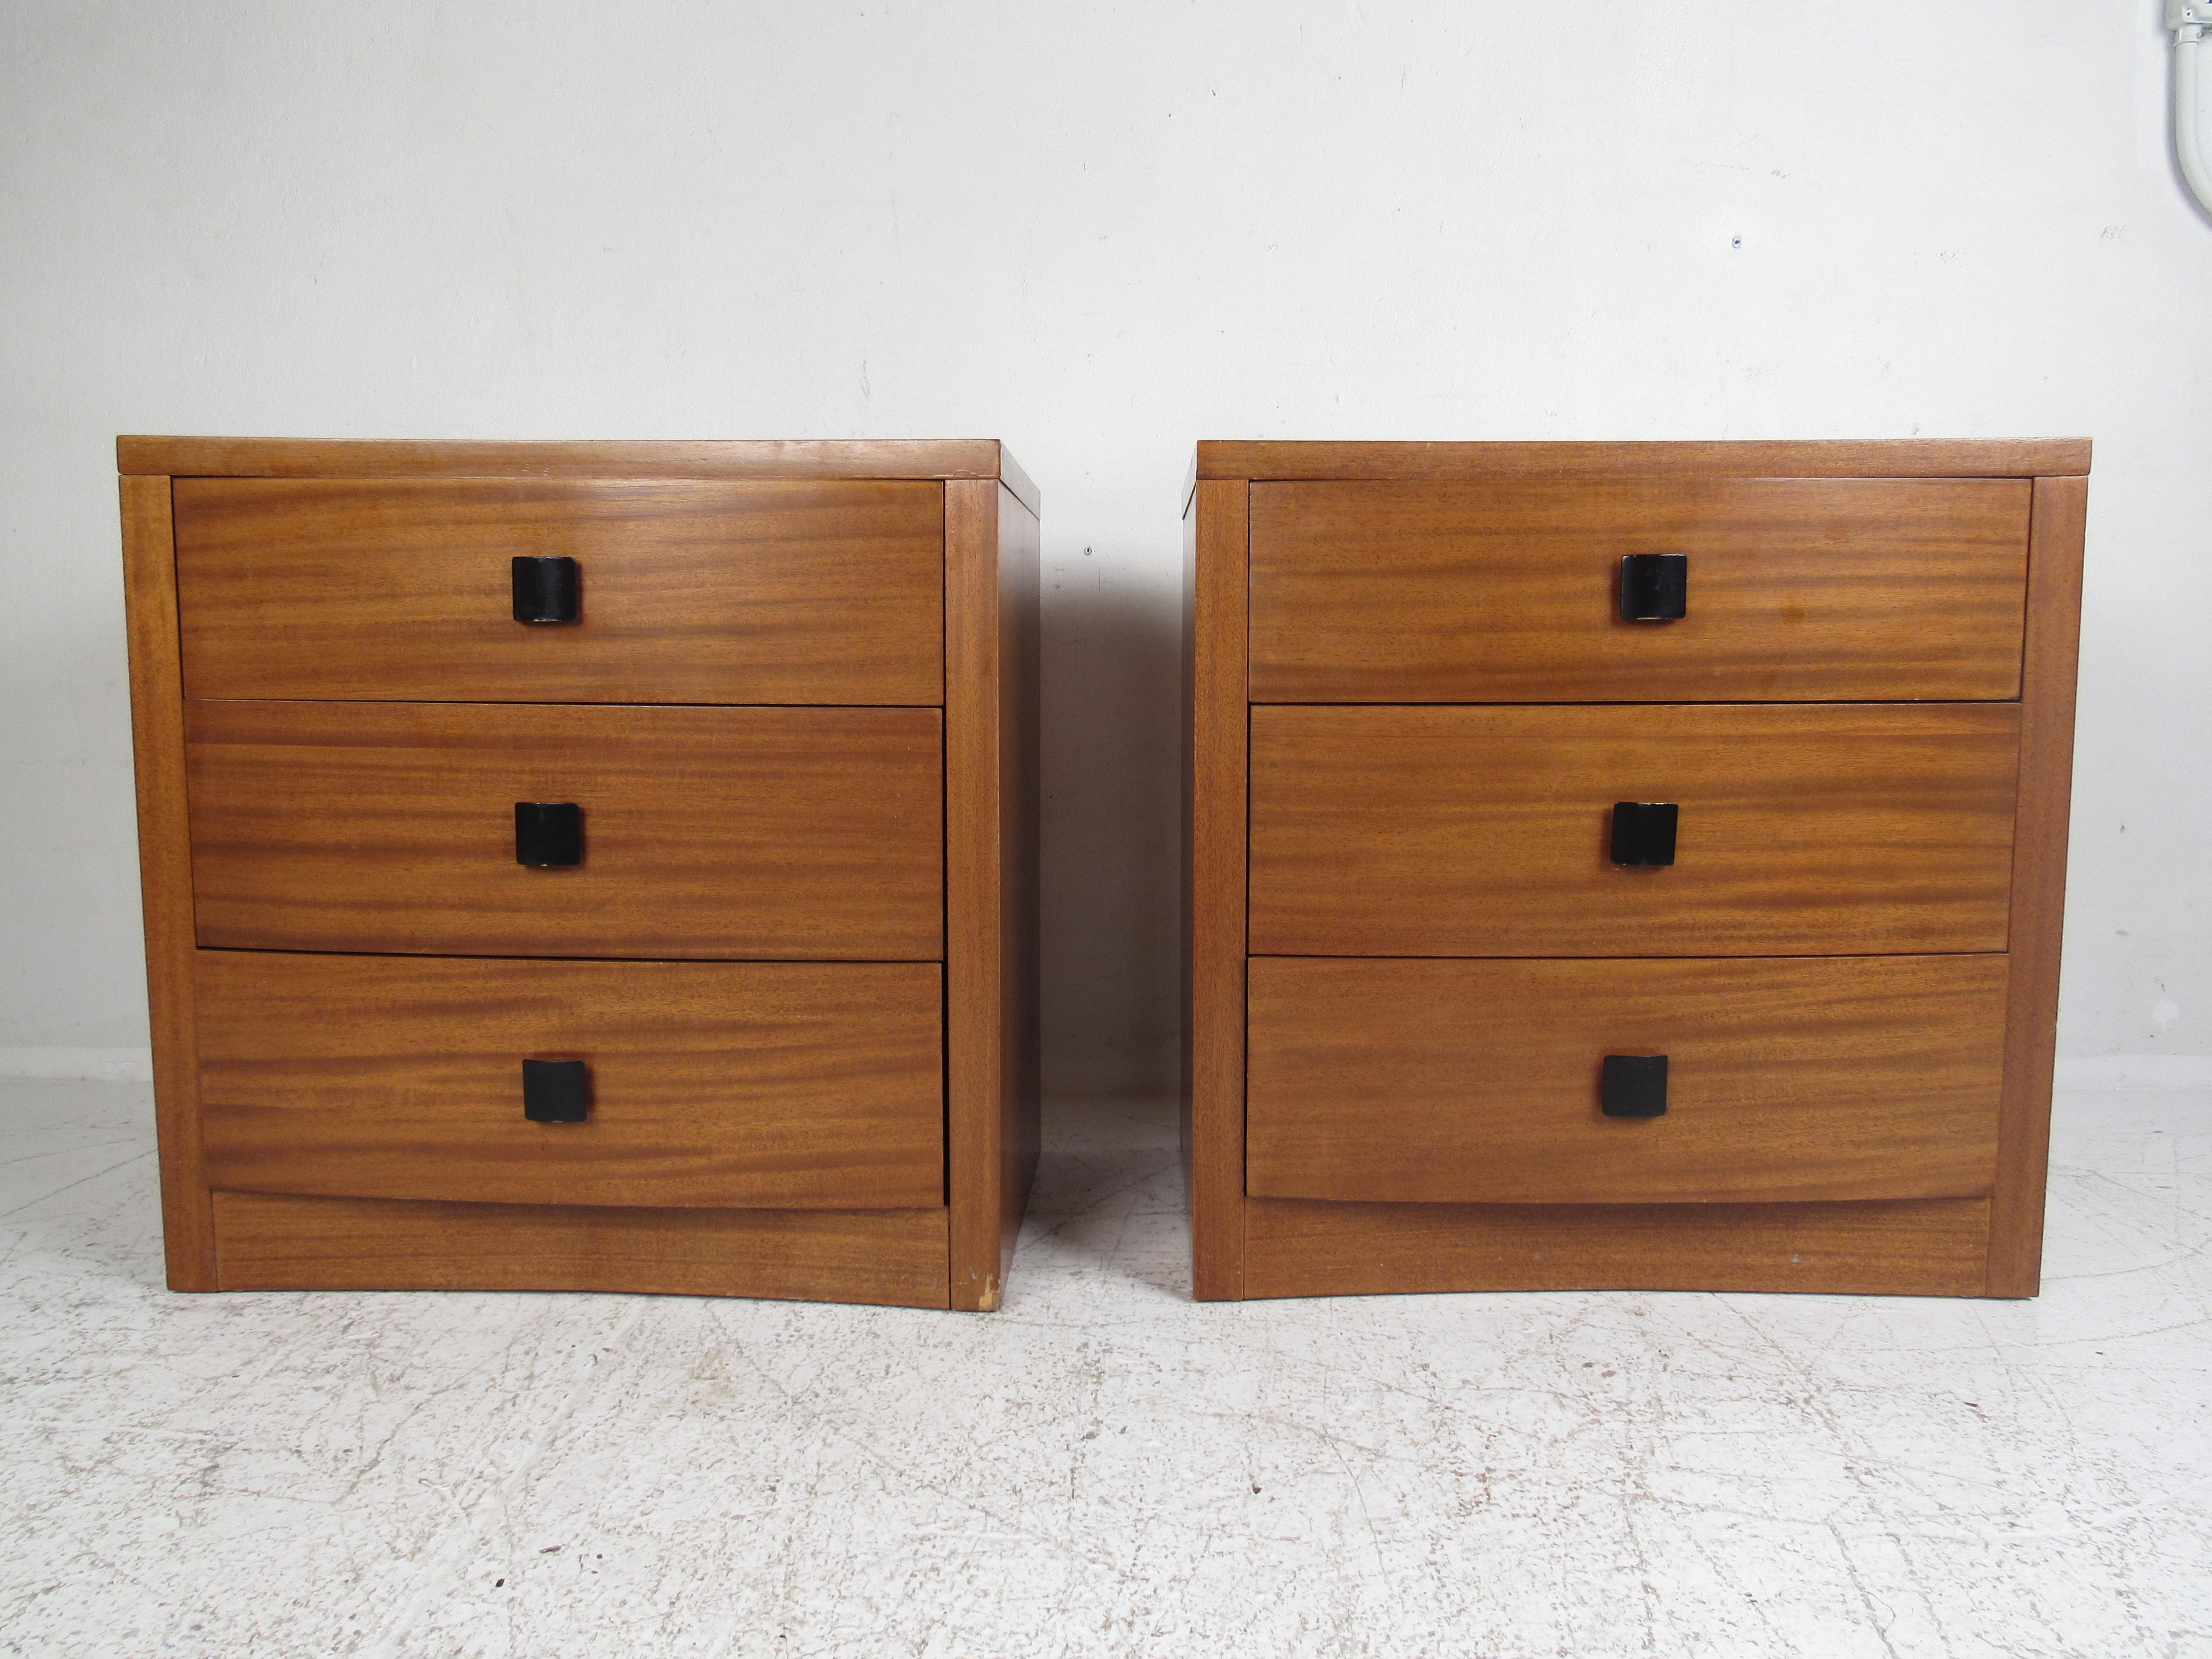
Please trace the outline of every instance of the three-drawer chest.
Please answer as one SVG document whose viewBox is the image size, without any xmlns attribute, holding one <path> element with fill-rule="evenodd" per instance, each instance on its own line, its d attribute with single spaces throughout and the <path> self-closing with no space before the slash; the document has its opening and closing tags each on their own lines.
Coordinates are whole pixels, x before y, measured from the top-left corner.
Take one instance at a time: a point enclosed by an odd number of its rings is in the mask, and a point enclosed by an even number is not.
<svg viewBox="0 0 2212 1659">
<path fill-rule="evenodd" d="M 1644 1288 L 2026 1296 L 2038 1288 L 2063 890 L 2087 441 L 1649 444 L 1201 443 L 1186 501 L 1186 1121 L 1197 1295 L 1204 1298 L 1492 1289 Z"/>
<path fill-rule="evenodd" d="M 391 443 L 124 438 L 118 447 L 161 1186 L 170 1283 L 177 1288 L 582 1289 L 744 1295 L 994 1309 L 1036 1160 L 1037 495 L 997 442 Z"/>
</svg>

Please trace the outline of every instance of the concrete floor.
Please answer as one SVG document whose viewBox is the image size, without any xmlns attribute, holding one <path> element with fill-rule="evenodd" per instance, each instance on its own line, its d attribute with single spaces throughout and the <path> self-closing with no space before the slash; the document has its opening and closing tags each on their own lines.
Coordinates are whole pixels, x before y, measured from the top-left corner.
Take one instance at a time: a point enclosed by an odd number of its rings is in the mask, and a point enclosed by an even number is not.
<svg viewBox="0 0 2212 1659">
<path fill-rule="evenodd" d="M 10 1655 L 634 1655 L 1198 1656 L 2212 1656 L 2212 1098 L 2112 1095 L 2062 1102 L 2045 1296 L 2033 1304 L 1639 1294 L 1415 1297 L 1199 1307 L 1190 1303 L 1171 1111 L 1154 1103 L 1060 1107 L 1005 1312 L 993 1316 L 670 1298 L 505 1295 L 170 1295 L 161 1289 L 148 1095 L 137 1086 L 3 1083 L 0 1102 L 0 1642 Z"/>
</svg>

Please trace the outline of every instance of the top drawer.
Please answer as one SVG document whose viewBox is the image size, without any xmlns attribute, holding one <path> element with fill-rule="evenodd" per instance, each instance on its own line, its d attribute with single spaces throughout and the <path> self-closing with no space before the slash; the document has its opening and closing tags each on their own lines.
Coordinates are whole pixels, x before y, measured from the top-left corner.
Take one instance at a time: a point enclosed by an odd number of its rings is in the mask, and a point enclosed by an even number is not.
<svg viewBox="0 0 2212 1659">
<path fill-rule="evenodd" d="M 2005 700 L 2019 695 L 2031 483 L 2017 479 L 1616 478 L 1569 483 L 1255 483 L 1250 489 L 1249 696 L 1255 702 L 1376 702 Z M 1687 614 L 1674 622 L 1621 620 L 1621 558 L 1639 552 L 1687 556 Z"/>
<path fill-rule="evenodd" d="M 190 696 L 426 701 L 939 705 L 943 702 L 943 484 L 934 482 L 775 480 L 751 482 L 362 481 L 178 478 L 173 495 L 184 686 Z M 570 624 L 514 622 L 511 558 L 520 555 L 571 556 L 580 566 L 580 619 Z"/>
</svg>

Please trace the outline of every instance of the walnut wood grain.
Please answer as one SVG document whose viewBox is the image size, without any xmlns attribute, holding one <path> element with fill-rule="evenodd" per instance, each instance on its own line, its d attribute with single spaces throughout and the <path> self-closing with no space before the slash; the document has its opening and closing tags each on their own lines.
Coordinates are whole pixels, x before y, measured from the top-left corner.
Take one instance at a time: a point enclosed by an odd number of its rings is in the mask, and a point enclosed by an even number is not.
<svg viewBox="0 0 2212 1659">
<path fill-rule="evenodd" d="M 938 483 L 836 480 L 714 482 L 180 478 L 175 487 L 185 690 L 193 696 L 446 701 L 934 705 L 942 698 L 942 487 Z M 574 624 L 531 625 L 513 620 L 511 558 L 518 555 L 573 556 L 582 568 L 582 620 Z"/>
<path fill-rule="evenodd" d="M 885 479 L 998 478 L 1035 514 L 1040 509 L 1036 488 L 1000 441 L 834 440 L 830 441 L 363 441 L 125 435 L 117 440 L 118 471 L 126 475 L 252 477 L 441 477 L 701 479 L 793 478 Z"/>
<path fill-rule="evenodd" d="M 1994 1178 L 2007 973 L 2003 956 L 1756 959 L 1504 961 L 1255 958 L 1250 965 L 1247 1189 L 1250 1196 L 1420 1203 L 1736 1203 L 1987 1196 Z M 1606 1117 L 1600 1110 L 1601 1063 L 1607 1054 L 1668 1055 L 1667 1113 L 1647 1121 Z"/>
<path fill-rule="evenodd" d="M 124 478 L 120 495 L 140 864 L 162 1214 L 168 1285 L 179 1291 L 216 1289 L 213 1220 L 202 1162 L 192 979 L 193 908 L 169 482 L 165 478 Z"/>
<path fill-rule="evenodd" d="M 2064 744 L 2069 725 L 2082 480 L 2090 459 L 2086 440 L 1881 444 L 1581 445 L 1201 444 L 1186 495 L 1198 507 L 1208 489 L 1242 490 L 1256 481 L 1259 495 L 1277 481 L 1359 480 L 1379 484 L 1446 484 L 1490 491 L 1508 484 L 1582 483 L 1601 495 L 1632 486 L 1663 496 L 1662 480 L 1711 490 L 1717 480 L 1904 479 L 2033 479 L 2018 705 L 1982 708 L 1982 714 L 2019 720 L 2008 780 L 1990 776 L 1994 756 L 2007 747 L 2002 731 L 1961 731 L 1957 740 L 1978 757 L 1954 769 L 1952 793 L 1922 788 L 1915 776 L 1927 771 L 1931 785 L 1942 785 L 1932 757 L 1908 757 L 1907 777 L 1883 781 L 1869 771 L 1859 780 L 1870 787 L 1861 805 L 1873 809 L 1882 787 L 1903 787 L 1891 810 L 1863 813 L 1870 857 L 1889 857 L 1891 891 L 1868 884 L 1859 931 L 1893 935 L 1887 942 L 1861 946 L 1870 951 L 1941 948 L 1936 936 L 1965 919 L 1986 950 L 2010 944 L 2004 1057 L 1993 1196 L 1795 1203 L 1586 1204 L 1372 1202 L 1240 1196 L 1235 1203 L 1237 1280 L 1216 1294 L 1260 1296 L 1497 1289 L 1647 1288 L 1964 1295 L 2033 1293 L 2042 1202 L 2052 1006 L 2055 1000 L 2057 904 L 2063 888 Z M 1347 739 L 1342 751 L 1323 758 L 1348 775 L 1328 785 L 1328 811 L 1355 820 L 1363 811 L 1382 823 L 1372 846 L 1354 848 L 1349 862 L 1310 845 L 1311 863 L 1286 875 L 1285 890 L 1337 879 L 1367 889 L 1400 939 L 1364 942 L 1356 948 L 1481 955 L 1497 946 L 1483 936 L 1484 907 L 1469 902 L 1445 930 L 1460 936 L 1438 942 L 1410 915 L 1457 910 L 1461 877 L 1481 888 L 1494 913 L 1522 903 L 1515 884 L 1485 872 L 1492 848 L 1465 832 L 1472 813 L 1490 812 L 1482 793 L 1497 775 L 1438 786 L 1425 802 L 1416 787 L 1405 799 L 1359 801 L 1374 779 L 1358 777 L 1362 742 Z M 1209 1059 L 1231 1071 L 1235 1087 L 1192 1096 L 1190 1145 L 1235 1147 L 1234 1176 L 1243 1179 L 1245 1132 L 1242 1025 L 1235 1048 L 1201 1042 L 1202 952 L 1193 947 L 1188 955 L 1193 993 L 1187 1029 L 1194 1075 Z M 1252 948 L 1285 948 L 1266 936 L 1267 854 L 1260 844 L 1267 781 L 1261 776 L 1260 749 L 1271 717 L 1304 712 L 1330 718 L 1404 710 L 1299 709 L 1253 709 Z M 1195 732 L 1204 723 L 1198 687 L 1233 658 L 1241 676 L 1245 635 L 1242 626 L 1208 635 L 1196 634 L 1186 672 Z M 1199 862 L 1194 810 L 1188 826 L 1190 921 L 1218 914 L 1224 895 L 1240 894 L 1244 866 L 1207 872 Z M 1838 896 L 1808 857 L 1791 886 L 1778 888 L 1754 907 L 1782 914 L 1827 908 Z M 1512 817 L 1534 824 L 1557 814 L 1559 791 L 1540 787 L 1532 775 L 1506 787 Z M 1643 720 L 1654 752 L 1681 731 L 1681 708 L 1648 705 L 1617 713 Z M 2019 880 L 2008 882 L 2010 847 L 1996 872 L 1996 904 L 1990 904 L 1990 841 L 2008 844 L 2014 812 L 1994 803 L 2008 793 L 2017 805 Z M 1218 1224 L 1209 1231 L 1203 1204 L 1194 1206 L 1194 1257 L 1201 1287 L 1210 1255 L 1225 1249 L 1227 1230 Z M 1814 778 L 1796 793 L 1815 805 L 1832 805 L 1855 787 L 1849 756 L 1839 775 Z M 1601 857 L 1602 814 L 1573 832 L 1577 859 Z M 1419 891 L 1364 858 L 1378 848 L 1406 866 L 1396 873 L 1434 878 L 1433 890 Z M 1186 791 L 1194 805 L 1221 784 L 1194 755 Z M 1419 710 L 1421 718 L 1518 719 L 1522 710 Z M 1476 965 L 1483 969 L 1572 971 L 1576 963 L 1510 960 Z M 1912 672 L 1954 673 L 1960 664 L 1923 651 Z M 1637 951 L 1639 946 L 1554 939 L 1549 948 Z M 1613 872 L 1622 881 L 1666 881 L 1684 872 L 1680 864 L 1671 871 Z M 1599 963 L 1608 969 L 1667 969 L 1674 964 L 1640 959 Z M 1537 687 L 1525 692 L 1527 702 L 1595 696 Z M 1864 759 L 1890 744 L 1884 733 L 1863 726 Z M 1692 929 L 1705 935 L 1679 954 L 1702 957 L 1715 948 L 1711 929 Z M 1638 785 L 1610 793 L 1608 799 L 1670 799 Z M 1429 822 L 1413 823 L 1393 805 L 1437 809 Z M 1923 816 L 1932 806 L 1947 826 L 1929 842 Z M 1952 924 L 1928 928 L 1931 906 L 1953 911 Z M 1526 901 L 1527 908 L 1558 910 L 1556 892 Z M 1407 970 L 1455 970 L 1468 963 L 1401 963 Z M 1765 769 L 1766 755 L 1742 755 L 1747 775 Z M 1417 770 L 1415 757 L 1398 757 L 1381 772 Z M 1597 890 L 1609 905 L 1629 889 L 1601 882 Z M 1262 656 L 1269 648 L 1255 614 L 1253 644 Z M 1235 785 L 1241 796 L 1247 754 L 1239 746 Z M 1721 693 L 1684 691 L 1680 702 L 1705 702 Z M 1288 763 L 1303 758 L 1296 745 L 1285 744 L 1278 759 Z M 1641 687 L 1618 695 L 1656 702 L 1659 694 Z M 1590 672 L 1589 660 L 1577 658 L 1565 665 L 1570 673 Z M 1928 499 L 1960 500 L 1945 483 Z M 1855 715 L 1867 711 L 1814 708 L 1803 713 Z M 1698 818 L 1685 818 L 1685 854 Z M 1701 590 L 1693 575 L 1691 608 L 1695 617 Z M 1385 546 L 1376 556 L 1385 564 L 1401 554 Z M 1254 696 L 1270 696 L 1255 668 Z M 1939 720 L 1954 720 L 1961 710 L 1937 708 Z M 1570 881 L 1563 889 L 1570 896 L 1589 890 Z M 1193 1159 L 1194 1194 L 1206 1189 Z M 1816 688 L 1806 695 L 1816 699 L 1840 695 Z M 1336 621 L 1311 606 L 1325 629 Z M 1608 636 L 1594 634 L 1590 639 L 1601 649 Z M 1193 584 L 1191 616 L 1200 610 Z M 1982 647 L 1981 672 L 1993 654 Z M 1908 748 L 1926 746 L 1923 732 Z M 1332 687 L 1331 696 L 1359 696 Z"/>
<path fill-rule="evenodd" d="M 191 701 L 186 707 L 198 938 L 202 945 L 248 948 L 489 954 L 931 959 L 942 956 L 939 712 L 934 708 L 812 709 Z M 515 802 L 575 802 L 584 809 L 586 853 L 580 867 L 526 869 L 515 862 Z"/>
<path fill-rule="evenodd" d="M 944 1210 L 862 1212 L 520 1206 L 477 1203 L 442 1204 L 220 1193 L 213 1199 L 224 1290 L 463 1290 L 588 1291 L 730 1296 L 935 1308 L 946 1306 L 946 1222 Z"/>
<path fill-rule="evenodd" d="M 465 1202 L 209 1191 L 203 1171 L 185 1189 L 199 1204 L 208 1285 L 670 1290 L 948 1306 L 952 1285 L 948 1181 L 967 1194 L 968 1305 L 995 1305 L 1035 1157 L 1036 488 L 997 443 L 411 444 L 252 440 L 118 440 L 130 502 L 161 497 L 161 579 L 170 583 L 167 680 L 134 671 L 134 697 L 173 728 L 171 1022 L 161 1071 L 197 1080 L 183 703 L 211 748 L 237 745 L 199 777 L 212 819 L 202 878 L 228 856 L 241 880 L 210 899 L 277 913 L 319 951 L 372 948 L 338 941 L 332 919 L 388 933 L 374 948 L 523 953 L 526 960 L 401 958 L 389 971 L 753 973 L 694 963 L 528 961 L 532 950 L 586 955 L 842 954 L 994 960 L 987 1006 L 928 1000 L 993 1057 L 993 1092 L 967 1101 L 972 1128 L 995 1110 L 992 1134 L 948 1145 L 941 1039 L 929 1070 L 934 1153 L 920 1159 L 867 1137 L 862 1160 L 927 1165 L 936 1207 L 726 1208 L 730 1180 L 800 1181 L 787 1164 L 733 1175 L 726 1137 L 701 1142 L 668 1123 L 663 1142 L 576 1170 L 603 1202 Z M 974 883 L 945 933 L 945 792 L 963 787 L 949 775 L 939 706 L 960 686 L 989 776 L 963 803 L 996 822 L 988 853 L 997 933 L 980 936 Z M 453 850 L 413 808 L 450 827 L 471 777 L 496 774 L 497 823 L 475 825 L 503 878 L 541 875 L 568 899 L 610 899 L 594 924 L 508 902 L 528 889 L 429 890 L 411 877 Z M 523 872 L 512 862 L 515 799 L 568 799 L 587 750 L 625 811 L 631 802 L 657 818 L 657 834 L 586 808 L 587 856 L 580 872 Z M 518 551 L 576 556 L 584 564 L 584 617 L 574 628 L 527 629 L 509 620 L 507 559 Z M 988 604 L 954 604 L 945 582 L 945 483 L 976 485 L 969 528 L 986 524 Z M 291 1153 L 258 1129 L 223 1148 L 266 1174 Z M 301 1164 L 328 1182 L 360 1161 L 347 1150 L 306 1145 Z M 808 1076 L 869 1066 L 870 1038 L 827 1052 Z M 173 477 L 184 523 L 185 617 L 166 510 Z M 992 656 L 957 672 L 946 659 L 947 622 Z M 813 705 L 787 709 L 605 707 L 626 702 Z M 704 1063 L 699 1046 L 653 1050 L 679 1072 Z M 512 788 L 506 759 L 538 763 L 536 782 Z M 213 781 L 223 763 L 254 775 L 242 793 Z M 208 958 L 265 966 L 293 958 L 213 951 Z M 927 795 L 926 837 L 913 835 L 916 781 Z M 294 888 L 273 898 L 259 884 L 278 866 Z M 299 933 L 247 934 L 276 950 Z"/>
<path fill-rule="evenodd" d="M 1195 472 L 1200 479 L 1249 480 L 1360 479 L 1385 482 L 1448 482 L 1510 478 L 1593 480 L 1629 472 L 1674 477 L 2023 477 L 2087 472 L 2092 446 L 2087 438 L 2039 439 L 1597 442 L 1349 442 L 1205 441 L 1196 446 Z"/>
<path fill-rule="evenodd" d="M 1567 483 L 1517 480 L 1431 485 L 1326 482 L 1255 484 L 1251 495 L 1250 695 L 1256 702 L 1737 702 L 2012 699 L 2019 691 L 2030 485 L 2020 480 L 1788 479 L 1632 476 Z M 1620 614 L 1621 558 L 1645 553 L 1686 555 L 1690 596 L 1686 617 L 1665 623 L 1623 622 Z"/>
<path fill-rule="evenodd" d="M 1255 1199 L 1247 1204 L 1245 1294 L 1254 1297 L 1488 1291 L 1634 1290 L 1971 1296 L 1982 1293 L 1990 1201 L 1971 1198 L 1869 1203 L 1730 1206 L 1492 1206 L 1374 1205 Z"/>
<path fill-rule="evenodd" d="M 1040 1077 L 1037 975 L 1038 656 L 1039 522 L 1017 497 L 991 483 L 953 481 L 946 487 L 946 714 L 948 1119 L 951 1144 L 951 1299 L 955 1309 L 997 1309 L 1037 1158 Z"/>
<path fill-rule="evenodd" d="M 1243 1296 L 1247 809 L 1246 559 L 1249 493 L 1243 483 L 1200 483 L 1184 522 L 1184 917 L 1182 1139 L 1192 1215 L 1194 1296 L 1202 1301 Z"/>
<path fill-rule="evenodd" d="M 1995 1296 L 2033 1297 L 2039 1287 L 2065 890 L 2087 488 L 2085 477 L 2039 479 L 2035 492 L 2015 854 L 2010 915 L 2013 988 L 2008 1015 L 1996 1197 L 1992 1211 L 1988 1291 Z"/>
<path fill-rule="evenodd" d="M 858 1209 L 940 1208 L 945 1205 L 939 969 L 934 964 L 544 962 L 202 951 L 197 962 L 200 1080 L 208 1178 L 217 1189 L 313 1195 L 556 1205 Z M 582 1059 L 589 1065 L 592 1103 L 585 1123 L 539 1123 L 523 1115 L 523 1058 Z"/>
<path fill-rule="evenodd" d="M 2019 721 L 2017 704 L 1254 708 L 1251 713 L 1250 947 L 1255 954 L 1337 956 L 1729 956 L 1990 951 L 2005 949 Z M 1681 810 L 1676 862 L 1669 868 L 1622 868 L 1609 862 L 1609 811 L 1615 800 L 1677 803 Z"/>
</svg>

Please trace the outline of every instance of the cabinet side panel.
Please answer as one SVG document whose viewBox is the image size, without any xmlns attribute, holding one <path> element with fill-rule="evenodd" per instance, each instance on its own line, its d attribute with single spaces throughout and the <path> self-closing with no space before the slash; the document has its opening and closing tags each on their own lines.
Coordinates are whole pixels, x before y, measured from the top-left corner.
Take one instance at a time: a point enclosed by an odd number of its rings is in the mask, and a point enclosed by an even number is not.
<svg viewBox="0 0 2212 1659">
<path fill-rule="evenodd" d="M 1194 1060 L 1193 994 L 1195 890 L 1194 880 L 1195 618 L 1197 524 L 1195 459 L 1183 492 L 1179 624 L 1180 715 L 1178 725 L 1179 806 L 1179 1153 L 1187 1195 L 1194 1191 L 1193 1099 Z"/>
<path fill-rule="evenodd" d="M 1203 1301 L 1243 1297 L 1247 874 L 1247 561 L 1249 485 L 1240 480 L 1200 482 L 1186 526 L 1186 676 L 1188 687 L 1185 896 L 1186 927 L 1184 1109 L 1194 1249 L 1194 1295 Z"/>
<path fill-rule="evenodd" d="M 999 498 L 1000 799 L 1001 1140 L 999 1226 L 1000 1273 L 1008 1271 L 1038 1158 L 1041 1070 L 1039 937 L 1041 520 L 1003 483 Z"/>
<path fill-rule="evenodd" d="M 1988 1291 L 1995 1296 L 2032 1297 L 2039 1286 L 2063 912 L 2087 478 L 2076 476 L 2038 478 L 2033 496 L 2022 699 L 2022 727 L 2009 926 L 2011 966 L 1996 1194 L 1992 1204 Z"/>
<path fill-rule="evenodd" d="M 1002 1208 L 1009 1151 L 1006 1103 L 1010 1085 L 1003 1026 L 1006 984 L 1005 781 L 1001 773 L 1003 726 L 1000 550 L 1001 491 L 994 481 L 950 481 L 945 487 L 946 1039 L 949 1185 L 951 1209 L 951 1306 L 972 1310 L 997 1309 L 1003 1297 Z"/>
<path fill-rule="evenodd" d="M 211 1291 L 217 1287 L 213 1216 L 203 1167 L 193 984 L 193 915 L 171 488 L 167 477 L 125 477 L 121 481 L 122 531 L 145 945 L 167 1281 L 174 1291 Z"/>
</svg>

